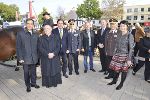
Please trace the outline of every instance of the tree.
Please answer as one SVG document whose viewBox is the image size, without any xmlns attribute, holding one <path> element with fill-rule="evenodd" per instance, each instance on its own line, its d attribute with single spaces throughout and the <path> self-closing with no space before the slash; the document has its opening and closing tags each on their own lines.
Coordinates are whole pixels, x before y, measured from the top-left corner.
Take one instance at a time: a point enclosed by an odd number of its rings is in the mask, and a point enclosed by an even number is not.
<svg viewBox="0 0 150 100">
<path fill-rule="evenodd" d="M 123 17 L 123 7 L 125 3 L 126 0 L 103 0 L 102 2 L 103 14 L 102 18 L 110 19 L 111 18 L 115 18 L 119 20 L 121 20 Z"/>
<path fill-rule="evenodd" d="M 83 4 L 79 5 L 78 6 L 77 11 L 76 12 L 79 18 L 84 18 L 93 19 L 97 19 L 101 18 L 102 13 L 99 6 L 99 1 L 97 0 L 85 0 Z"/>
<path fill-rule="evenodd" d="M 60 19 L 61 19 L 65 20 L 66 18 L 66 16 L 64 8 L 63 9 L 60 5 L 57 9 L 58 16 L 55 18 Z"/>
<path fill-rule="evenodd" d="M 19 11 L 19 7 L 18 9 L 17 5 L 13 4 L 11 5 L 7 5 L 3 3 L 0 3 L 0 12 L 1 16 L 3 19 L 3 21 L 15 21 L 16 19 L 16 11 L 20 12 Z"/>
<path fill-rule="evenodd" d="M 48 11 L 47 10 L 44 6 L 42 11 L 38 16 L 38 22 L 41 26 L 43 22 L 43 13 Z"/>
</svg>

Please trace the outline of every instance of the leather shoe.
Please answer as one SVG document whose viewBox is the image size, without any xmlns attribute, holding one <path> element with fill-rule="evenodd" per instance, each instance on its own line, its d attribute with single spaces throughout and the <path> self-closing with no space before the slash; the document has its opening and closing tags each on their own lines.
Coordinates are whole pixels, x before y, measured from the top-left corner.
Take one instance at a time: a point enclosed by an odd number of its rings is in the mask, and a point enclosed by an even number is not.
<svg viewBox="0 0 150 100">
<path fill-rule="evenodd" d="M 106 85 L 111 85 L 116 84 L 116 81 L 113 81 L 109 83 Z"/>
<path fill-rule="evenodd" d="M 104 70 L 99 70 L 99 72 L 104 72 Z"/>
<path fill-rule="evenodd" d="M 94 69 L 90 69 L 91 71 L 96 72 Z"/>
<path fill-rule="evenodd" d="M 62 75 L 66 78 L 68 78 L 68 75 L 66 74 Z"/>
<path fill-rule="evenodd" d="M 108 71 L 106 71 L 105 70 L 104 75 L 107 75 L 108 73 Z"/>
<path fill-rule="evenodd" d="M 84 73 L 87 73 L 87 70 L 84 70 Z"/>
<path fill-rule="evenodd" d="M 72 72 L 69 72 L 69 75 L 72 75 Z"/>
<path fill-rule="evenodd" d="M 79 72 L 77 71 L 75 71 L 76 75 L 79 75 Z"/>
<path fill-rule="evenodd" d="M 29 92 L 31 92 L 31 87 L 27 87 L 26 91 Z"/>
<path fill-rule="evenodd" d="M 36 84 L 37 85 L 32 85 L 31 83 L 31 87 L 34 87 L 38 89 L 39 87 L 40 89 L 40 86 Z"/>
<path fill-rule="evenodd" d="M 133 71 L 132 70 L 132 75 L 135 75 L 137 73 Z"/>
<path fill-rule="evenodd" d="M 107 76 L 106 78 L 105 76 L 105 79 L 109 79 L 114 77 Z"/>
</svg>

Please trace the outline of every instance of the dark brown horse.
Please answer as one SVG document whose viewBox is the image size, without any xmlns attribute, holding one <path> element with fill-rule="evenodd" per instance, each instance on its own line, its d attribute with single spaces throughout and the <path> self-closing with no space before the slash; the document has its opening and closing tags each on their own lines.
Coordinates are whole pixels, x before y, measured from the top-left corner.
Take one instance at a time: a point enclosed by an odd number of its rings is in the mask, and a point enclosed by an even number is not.
<svg viewBox="0 0 150 100">
<path fill-rule="evenodd" d="M 17 32 L 21 31 L 23 28 L 21 27 L 14 27 L 10 28 L 4 29 L 0 31 L 0 61 L 4 61 L 8 59 L 14 55 L 15 55 L 16 51 L 16 36 Z"/>
<path fill-rule="evenodd" d="M 16 27 L 7 28 L 0 31 L 0 61 L 6 61 L 10 58 L 16 54 L 16 36 L 19 31 L 23 30 L 24 29 L 20 26 L 14 26 Z M 15 65 L 7 65 L 3 63 L 0 63 L 0 64 L 13 67 L 17 67 L 16 68 L 15 70 L 19 70 L 19 68 Z M 40 35 L 40 34 L 44 32 L 43 31 L 42 29 L 38 31 L 35 32 Z M 17 60 L 17 65 L 19 65 L 19 63 Z"/>
<path fill-rule="evenodd" d="M 22 29 L 23 31 L 23 28 L 19 26 L 14 26 L 16 27 L 7 28 L 0 31 L 0 61 L 6 61 L 7 60 L 16 54 L 16 38 L 17 32 L 21 31 Z M 2 65 L 11 66 L 11 67 L 16 65 L 7 65 L 3 63 L 1 63 Z M 15 70 L 17 70 L 16 68 Z"/>
</svg>

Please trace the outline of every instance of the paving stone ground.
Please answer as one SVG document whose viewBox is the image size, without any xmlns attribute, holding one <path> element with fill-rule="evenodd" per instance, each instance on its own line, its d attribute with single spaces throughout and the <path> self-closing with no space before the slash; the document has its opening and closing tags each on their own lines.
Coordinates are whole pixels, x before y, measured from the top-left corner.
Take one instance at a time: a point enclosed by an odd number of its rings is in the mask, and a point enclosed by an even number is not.
<svg viewBox="0 0 150 100">
<path fill-rule="evenodd" d="M 81 57 L 80 55 L 80 75 L 77 76 L 74 72 L 68 79 L 62 77 L 63 82 L 64 83 L 55 88 L 46 88 L 41 86 L 41 79 L 37 79 L 37 83 L 42 87 L 39 89 L 32 88 L 32 91 L 29 93 L 26 92 L 26 88 L 24 84 L 23 75 L 23 70 L 21 67 L 19 71 L 14 71 L 14 68 L 4 66 L 0 65 L 0 100 L 150 100 L 150 84 L 144 81 L 144 77 L 143 75 L 144 71 L 144 67 L 134 76 L 131 74 L 132 70 L 129 70 L 128 75 L 123 88 L 119 91 L 115 90 L 116 86 L 119 84 L 120 78 L 119 79 L 116 85 L 108 86 L 107 84 L 112 80 L 107 80 L 103 78 L 106 76 L 101 73 L 97 72 L 101 69 L 101 65 L 99 61 L 99 58 L 94 58 L 94 67 L 96 71 L 96 72 L 89 71 L 85 74 L 84 72 L 82 55 Z M 10 61 L 9 64 L 15 64 L 16 61 Z"/>
</svg>

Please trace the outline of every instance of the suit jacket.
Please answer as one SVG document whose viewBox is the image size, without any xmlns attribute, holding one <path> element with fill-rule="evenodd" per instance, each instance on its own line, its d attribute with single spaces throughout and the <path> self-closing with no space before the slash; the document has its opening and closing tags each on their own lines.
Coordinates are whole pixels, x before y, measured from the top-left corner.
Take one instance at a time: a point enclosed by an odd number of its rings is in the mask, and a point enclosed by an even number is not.
<svg viewBox="0 0 150 100">
<path fill-rule="evenodd" d="M 105 37 L 108 30 L 109 32 L 110 28 L 106 27 L 105 30 L 104 30 L 102 35 L 101 36 L 102 28 L 97 31 L 97 38 L 96 36 L 97 46 L 100 42 L 101 44 L 105 45 Z M 104 47 L 105 47 L 106 46 L 104 46 Z"/>
<path fill-rule="evenodd" d="M 81 42 L 82 40 L 81 45 L 83 46 L 81 46 L 84 50 L 84 55 L 87 56 L 88 56 L 89 44 L 89 39 L 88 34 L 86 30 L 83 30 L 81 34 Z M 90 30 L 91 42 L 91 48 L 94 56 L 94 49 L 96 45 L 95 44 L 95 32 L 92 30 Z"/>
<path fill-rule="evenodd" d="M 70 53 L 76 53 L 77 48 L 78 49 L 81 49 L 81 40 L 80 31 L 76 30 L 74 31 L 76 32 L 71 33 L 73 32 L 68 31 L 68 49 Z"/>
<path fill-rule="evenodd" d="M 62 40 L 60 36 L 59 30 L 60 29 L 56 28 L 54 29 L 53 29 L 52 33 L 58 36 L 61 41 L 61 46 L 60 53 L 62 54 L 66 54 L 66 53 L 68 46 L 68 30 L 64 28 L 63 29 L 63 33 Z"/>
<path fill-rule="evenodd" d="M 105 34 L 107 35 L 104 37 L 106 37 L 105 40 L 105 49 L 106 55 L 111 56 L 115 55 L 114 54 L 116 43 L 117 38 L 120 33 L 121 35 L 121 31 L 120 30 L 116 30 L 113 34 L 113 32 L 110 31 L 112 30 L 106 32 L 109 32 Z"/>
<path fill-rule="evenodd" d="M 38 35 L 36 33 L 32 32 L 32 36 L 31 33 L 26 30 L 24 30 L 19 32 L 18 31 L 16 39 L 17 43 L 16 42 L 17 57 L 18 61 L 23 60 L 24 60 L 24 64 L 36 64 L 38 61 L 37 45 L 38 39 Z"/>
</svg>

